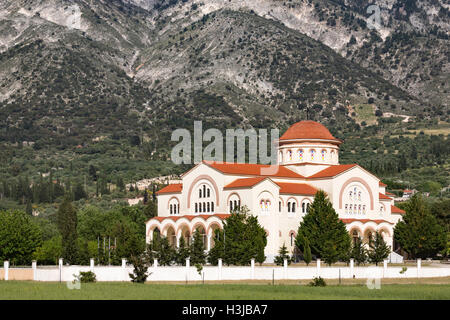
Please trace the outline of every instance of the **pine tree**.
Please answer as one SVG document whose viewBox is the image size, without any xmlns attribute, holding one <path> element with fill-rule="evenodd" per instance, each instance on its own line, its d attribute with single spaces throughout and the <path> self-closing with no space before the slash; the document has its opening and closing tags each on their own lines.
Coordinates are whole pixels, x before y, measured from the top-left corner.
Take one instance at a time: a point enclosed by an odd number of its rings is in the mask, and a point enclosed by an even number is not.
<svg viewBox="0 0 450 320">
<path fill-rule="evenodd" d="M 291 259 L 288 253 L 287 246 L 286 248 L 285 243 L 283 243 L 279 250 L 279 255 L 277 256 L 275 256 L 274 261 L 277 265 L 284 265 L 284 259 L 287 259 L 287 263 L 289 264 L 291 263 Z"/>
<path fill-rule="evenodd" d="M 30 200 L 27 200 L 26 211 L 26 212 L 28 215 L 32 215 L 32 205 Z"/>
<path fill-rule="evenodd" d="M 354 242 L 350 254 L 350 258 L 353 258 L 357 264 L 357 265 L 364 264 L 366 263 L 368 258 L 367 253 L 367 251 L 364 245 L 364 244 L 360 238 L 358 238 L 358 240 Z"/>
<path fill-rule="evenodd" d="M 304 260 L 307 265 L 308 266 L 312 259 L 311 249 L 310 248 L 309 241 L 306 237 L 304 240 L 304 244 L 303 257 Z"/>
<path fill-rule="evenodd" d="M 296 239 L 296 246 L 304 252 L 304 239 L 308 239 L 312 254 L 322 258 L 326 257 L 329 262 L 336 260 L 334 259 L 346 260 L 351 244 L 350 237 L 343 222 L 339 220 L 338 214 L 336 213 L 324 191 L 319 190 L 316 194 L 313 202 L 299 227 Z"/>
<path fill-rule="evenodd" d="M 77 259 L 77 213 L 71 202 L 70 197 L 66 195 L 58 210 L 57 215 L 57 222 L 59 230 L 62 236 L 63 257 L 67 262 L 71 264 L 76 263 Z"/>
<path fill-rule="evenodd" d="M 406 203 L 405 208 L 406 214 L 404 215 L 402 220 L 397 223 L 394 229 L 394 237 L 402 249 L 406 251 L 412 258 L 422 258 L 433 257 L 446 246 L 446 235 L 443 226 L 441 226 L 435 217 L 431 214 L 422 198 L 419 194 L 416 194 Z"/>
<path fill-rule="evenodd" d="M 210 250 L 208 253 L 208 257 L 207 258 L 208 262 L 212 265 L 218 265 L 218 259 L 222 258 L 223 260 L 224 254 L 224 242 L 222 236 L 223 238 L 223 232 L 220 231 L 222 230 L 217 229 L 215 230 L 214 239 L 214 245 Z"/>
<path fill-rule="evenodd" d="M 198 230 L 196 230 L 193 235 L 193 239 L 192 243 L 190 247 L 190 260 L 192 264 L 192 265 L 201 264 L 199 265 L 204 265 L 206 261 L 206 255 L 204 251 L 204 245 L 202 237 Z"/>
<path fill-rule="evenodd" d="M 179 241 L 179 245 L 176 252 L 175 257 L 175 263 L 178 265 L 184 265 L 186 264 L 186 260 L 190 255 L 190 251 L 185 242 L 184 237 L 181 237 Z"/>
<path fill-rule="evenodd" d="M 368 256 L 371 262 L 374 262 L 377 266 L 379 262 L 381 262 L 388 257 L 391 251 L 390 247 L 387 245 L 382 236 L 380 232 L 376 232 L 374 239 L 369 239 L 369 245 L 370 249 L 368 252 Z"/>
</svg>

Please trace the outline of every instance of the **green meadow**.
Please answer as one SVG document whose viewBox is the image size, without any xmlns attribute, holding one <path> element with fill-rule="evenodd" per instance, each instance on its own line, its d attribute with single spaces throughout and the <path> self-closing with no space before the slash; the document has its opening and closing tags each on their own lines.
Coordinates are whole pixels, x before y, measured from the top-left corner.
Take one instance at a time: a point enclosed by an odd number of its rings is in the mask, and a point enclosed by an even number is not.
<svg viewBox="0 0 450 320">
<path fill-rule="evenodd" d="M 66 283 L 56 283 L 25 281 L 0 281 L 0 300 L 15 300 L 19 299 L 30 300 L 62 300 L 83 299 L 92 300 L 96 299 L 103 300 L 145 299 L 152 300 L 223 300 L 227 299 L 236 300 L 242 299 L 247 300 L 297 299 L 329 299 L 333 300 L 354 299 L 384 300 L 401 299 L 421 299 L 432 300 L 443 299 L 450 300 L 450 286 L 449 282 L 438 284 L 431 283 L 417 284 L 406 283 L 402 284 L 381 284 L 380 289 L 368 289 L 365 283 L 349 284 L 342 285 L 332 284 L 325 287 L 308 287 L 307 283 L 277 284 L 273 285 L 266 281 L 259 283 L 246 284 L 226 283 L 219 284 L 215 283 L 211 284 L 155 284 L 151 283 L 141 284 L 113 282 L 103 283 L 82 283 L 79 289 L 69 289 Z"/>
</svg>

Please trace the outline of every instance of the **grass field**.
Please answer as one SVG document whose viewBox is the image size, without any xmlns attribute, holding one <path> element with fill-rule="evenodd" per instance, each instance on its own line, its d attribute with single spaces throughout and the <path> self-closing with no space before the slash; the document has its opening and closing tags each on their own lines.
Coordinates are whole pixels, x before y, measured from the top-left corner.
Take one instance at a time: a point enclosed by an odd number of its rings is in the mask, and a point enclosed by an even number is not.
<svg viewBox="0 0 450 320">
<path fill-rule="evenodd" d="M 339 286 L 336 281 L 329 281 L 329 285 L 325 287 L 308 287 L 306 281 L 288 281 L 271 285 L 269 281 L 254 281 L 250 283 L 238 283 L 176 284 L 154 284 L 148 283 L 144 284 L 122 283 L 117 282 L 81 284 L 80 289 L 69 289 L 65 283 L 48 283 L 28 281 L 0 281 L 0 300 L 30 299 L 34 300 L 99 299 L 131 299 L 136 300 L 140 299 L 159 300 L 240 300 L 305 299 L 329 299 L 333 300 L 350 299 L 379 299 L 383 300 L 400 299 L 427 299 L 434 300 L 443 299 L 450 300 L 450 278 L 438 278 L 403 281 L 392 285 L 393 280 L 382 280 L 380 289 L 368 289 L 364 280 L 351 280 L 345 281 Z"/>
</svg>

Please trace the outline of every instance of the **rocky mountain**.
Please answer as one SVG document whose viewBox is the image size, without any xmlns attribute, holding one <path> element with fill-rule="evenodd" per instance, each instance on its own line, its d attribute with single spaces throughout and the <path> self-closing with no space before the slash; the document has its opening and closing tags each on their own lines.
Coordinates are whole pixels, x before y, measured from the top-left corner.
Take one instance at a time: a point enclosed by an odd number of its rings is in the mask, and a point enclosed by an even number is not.
<svg viewBox="0 0 450 320">
<path fill-rule="evenodd" d="M 385 1 L 381 5 L 382 28 L 368 29 L 365 14 L 366 1 L 295 1 L 145 0 L 22 0 L 12 1 L 0 0 L 0 139 L 9 142 L 32 141 L 37 149 L 49 144 L 62 147 L 80 144 L 102 134 L 119 137 L 145 133 L 156 145 L 166 145 L 171 129 L 179 127 L 192 127 L 192 120 L 202 120 L 209 126 L 223 128 L 232 126 L 281 127 L 305 117 L 307 107 L 311 116 L 329 122 L 333 130 L 337 131 L 356 123 L 363 125 L 376 123 L 375 112 L 448 119 L 448 5 L 438 1 Z M 373 116 L 364 117 L 363 111 Z"/>
</svg>

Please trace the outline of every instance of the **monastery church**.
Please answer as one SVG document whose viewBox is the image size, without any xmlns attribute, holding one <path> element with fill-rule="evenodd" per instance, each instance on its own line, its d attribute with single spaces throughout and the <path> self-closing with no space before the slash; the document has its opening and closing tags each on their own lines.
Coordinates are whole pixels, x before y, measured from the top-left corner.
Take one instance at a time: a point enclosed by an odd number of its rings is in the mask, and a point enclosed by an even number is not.
<svg viewBox="0 0 450 320">
<path fill-rule="evenodd" d="M 177 246 L 181 237 L 185 238 L 186 244 L 191 241 L 193 233 L 197 230 L 203 235 L 206 251 L 214 246 L 214 229 L 223 228 L 223 220 L 227 218 L 233 208 L 246 205 L 267 233 L 266 262 L 272 262 L 284 243 L 291 254 L 295 246 L 296 233 L 303 217 L 307 212 L 316 192 L 320 189 L 325 191 L 353 240 L 360 236 L 366 243 L 376 231 L 380 231 L 388 245 L 393 247 L 393 228 L 405 212 L 394 205 L 393 195 L 386 192 L 384 184 L 375 176 L 357 164 L 339 164 L 339 146 L 344 142 L 334 137 L 324 125 L 310 120 L 295 123 L 279 138 L 278 163 L 273 171 L 268 165 L 203 161 L 182 175 L 182 183 L 169 185 L 157 192 L 158 216 L 146 221 L 146 242 L 150 241 L 156 232 L 167 237 L 172 246 Z"/>
</svg>

